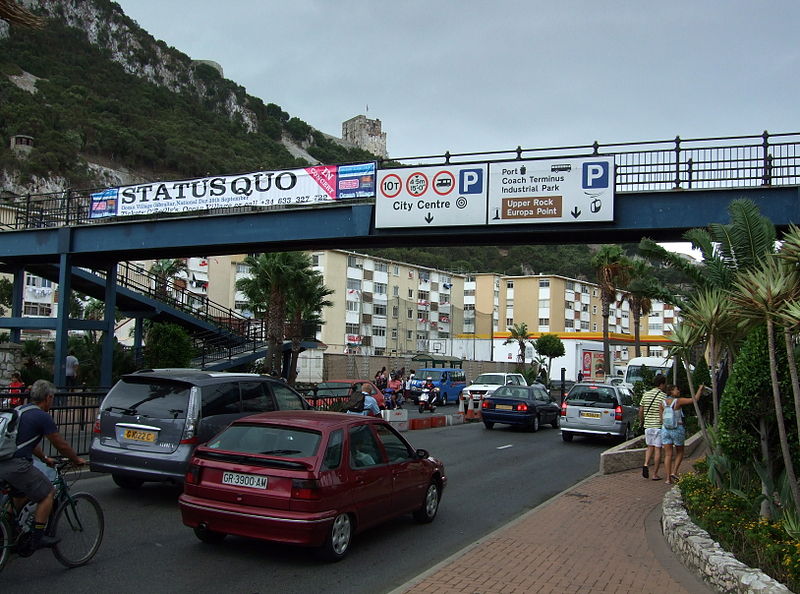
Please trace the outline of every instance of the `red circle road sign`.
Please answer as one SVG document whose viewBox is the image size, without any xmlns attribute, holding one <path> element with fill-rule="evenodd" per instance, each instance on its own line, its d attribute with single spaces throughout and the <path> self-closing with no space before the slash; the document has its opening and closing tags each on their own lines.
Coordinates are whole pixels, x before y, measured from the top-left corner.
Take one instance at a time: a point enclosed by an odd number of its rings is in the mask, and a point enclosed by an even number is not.
<svg viewBox="0 0 800 594">
<path fill-rule="evenodd" d="M 381 182 L 381 193 L 388 198 L 394 198 L 401 192 L 403 184 L 399 176 L 395 174 L 388 174 Z"/>
<path fill-rule="evenodd" d="M 439 195 L 444 196 L 452 192 L 455 187 L 455 177 L 451 171 L 443 170 L 436 173 L 433 178 L 433 190 Z"/>
<path fill-rule="evenodd" d="M 429 184 L 427 176 L 420 172 L 414 172 L 406 179 L 406 189 L 409 194 L 415 197 L 420 197 L 427 191 Z"/>
</svg>

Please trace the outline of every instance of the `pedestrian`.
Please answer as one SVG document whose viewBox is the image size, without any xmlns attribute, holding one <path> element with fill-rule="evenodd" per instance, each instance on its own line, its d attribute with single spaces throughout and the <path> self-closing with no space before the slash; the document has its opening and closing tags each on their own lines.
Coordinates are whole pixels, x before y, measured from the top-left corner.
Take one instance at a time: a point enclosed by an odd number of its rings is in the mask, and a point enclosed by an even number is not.
<svg viewBox="0 0 800 594">
<path fill-rule="evenodd" d="M 641 398 L 639 410 L 639 419 L 645 430 L 645 442 L 647 447 L 642 472 L 644 479 L 649 478 L 649 468 L 650 460 L 654 459 L 653 480 L 662 480 L 658 473 L 660 468 L 662 453 L 661 422 L 660 405 L 666 397 L 664 390 L 666 383 L 666 376 L 659 374 L 654 377 L 654 387 L 644 393 Z"/>
<path fill-rule="evenodd" d="M 377 388 L 382 391 L 387 387 L 388 382 L 388 378 L 386 372 L 386 367 L 384 366 L 380 371 L 376 373 L 375 378 L 375 383 Z"/>
<path fill-rule="evenodd" d="M 13 372 L 11 376 L 11 380 L 8 387 L 9 398 L 7 400 L 7 406 L 12 407 L 18 406 L 24 403 L 24 399 L 22 395 L 25 390 L 26 386 L 21 380 L 21 374 L 18 372 Z"/>
<path fill-rule="evenodd" d="M 77 373 L 79 365 L 78 358 L 74 355 L 74 351 L 70 350 L 65 360 L 65 368 L 66 386 L 69 391 L 77 385 Z"/>
<path fill-rule="evenodd" d="M 405 392 L 404 397 L 407 401 L 412 399 L 411 387 L 412 389 L 412 383 L 415 378 L 415 370 L 410 368 L 409 374 L 405 382 L 405 387 L 404 385 Z"/>
<path fill-rule="evenodd" d="M 662 428 L 661 432 L 664 455 L 664 465 L 667 475 L 667 484 L 675 484 L 678 479 L 678 471 L 684 455 L 684 447 L 686 434 L 682 406 L 691 404 L 699 399 L 706 386 L 701 384 L 693 397 L 680 397 L 680 389 L 673 384 L 666 387 L 667 396 L 660 406 L 660 413 L 662 420 Z M 667 427 L 664 418 L 664 411 L 667 407 L 672 409 L 676 418 L 673 426 Z"/>
<path fill-rule="evenodd" d="M 577 375 L 577 381 L 578 383 L 583 382 L 584 376 L 584 375 L 580 370 Z"/>
<path fill-rule="evenodd" d="M 391 399 L 391 408 L 401 408 L 402 395 L 403 383 L 397 374 L 393 374 L 387 385 L 387 390 L 392 390 Z M 385 408 L 389 408 L 390 404 L 388 401 Z"/>
</svg>

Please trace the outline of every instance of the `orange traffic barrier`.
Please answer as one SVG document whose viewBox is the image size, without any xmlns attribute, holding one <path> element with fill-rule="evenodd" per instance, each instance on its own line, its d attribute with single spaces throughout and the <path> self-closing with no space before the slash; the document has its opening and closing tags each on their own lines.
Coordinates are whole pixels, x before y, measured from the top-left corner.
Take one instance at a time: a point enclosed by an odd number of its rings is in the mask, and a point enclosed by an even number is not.
<svg viewBox="0 0 800 594">
<path fill-rule="evenodd" d="M 432 416 L 430 419 L 432 428 L 438 427 L 442 427 L 446 426 L 446 416 Z"/>
<path fill-rule="evenodd" d="M 431 427 L 431 417 L 422 417 L 416 418 L 409 419 L 409 429 L 411 430 L 426 429 Z"/>
</svg>

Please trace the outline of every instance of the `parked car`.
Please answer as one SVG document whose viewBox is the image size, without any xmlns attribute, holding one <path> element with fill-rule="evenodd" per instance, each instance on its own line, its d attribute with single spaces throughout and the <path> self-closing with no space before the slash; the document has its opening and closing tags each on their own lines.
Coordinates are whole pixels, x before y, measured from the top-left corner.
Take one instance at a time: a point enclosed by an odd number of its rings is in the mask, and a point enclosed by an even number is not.
<svg viewBox="0 0 800 594">
<path fill-rule="evenodd" d="M 92 471 L 111 473 L 116 484 L 125 488 L 136 488 L 146 481 L 165 481 L 179 483 L 183 480 L 191 454 L 196 446 L 208 440 L 234 420 L 254 413 L 281 410 L 304 410 L 312 408 L 301 395 L 280 380 L 255 374 L 209 372 L 197 370 L 178 370 L 150 369 L 123 376 L 108 393 L 100 405 L 94 427 L 94 435 L 90 449 L 90 466 Z"/>
<path fill-rule="evenodd" d="M 453 368 L 423 368 L 415 371 L 415 377 L 410 383 L 410 391 L 416 405 L 423 384 L 429 376 L 435 387 L 439 388 L 439 396 L 441 404 L 447 404 L 451 402 L 456 402 L 462 390 L 467 384 L 465 372 L 461 369 Z"/>
<path fill-rule="evenodd" d="M 479 402 L 484 398 L 490 396 L 499 388 L 506 385 L 522 386 L 526 386 L 527 382 L 522 374 L 517 373 L 495 372 L 481 374 L 471 383 L 462 390 L 460 398 L 463 400 L 470 399 L 474 402 Z"/>
<path fill-rule="evenodd" d="M 555 380 L 551 380 L 550 394 L 553 399 L 559 403 L 561 403 L 566 397 L 569 391 L 576 382 L 572 380 L 565 380 L 563 384 L 563 391 L 562 388 L 562 383 L 560 379 Z"/>
<path fill-rule="evenodd" d="M 484 425 L 487 429 L 492 429 L 496 423 L 522 426 L 532 431 L 538 431 L 541 425 L 549 424 L 554 428 L 558 428 L 560 419 L 560 407 L 551 398 L 545 387 L 539 383 L 530 386 L 518 385 L 508 385 L 497 388 L 491 396 L 484 398 L 481 404 L 481 414 Z"/>
<path fill-rule="evenodd" d="M 560 423 L 562 439 L 567 442 L 571 442 L 575 434 L 606 436 L 624 441 L 633 437 L 632 427 L 639 410 L 634 404 L 632 392 L 622 384 L 617 386 L 601 383 L 576 383 L 571 389 L 561 405 L 561 416 Z"/>
<path fill-rule="evenodd" d="M 434 520 L 447 479 L 443 464 L 423 449 L 414 449 L 402 435 L 381 419 L 323 411 L 288 411 L 251 416 L 237 420 L 207 444 L 196 449 L 186 476 L 184 491 L 179 500 L 184 524 L 193 528 L 198 539 L 210 543 L 220 543 L 227 534 L 318 548 L 320 555 L 327 560 L 341 560 L 347 553 L 355 534 L 399 515 L 412 513 L 417 521 L 426 523 Z"/>
<path fill-rule="evenodd" d="M 375 398 L 380 408 L 385 408 L 385 400 L 383 394 L 372 381 L 364 379 L 333 379 L 318 383 L 316 387 L 316 398 L 334 397 L 338 399 L 348 398 L 355 393 L 359 393 L 364 389 Z"/>
</svg>

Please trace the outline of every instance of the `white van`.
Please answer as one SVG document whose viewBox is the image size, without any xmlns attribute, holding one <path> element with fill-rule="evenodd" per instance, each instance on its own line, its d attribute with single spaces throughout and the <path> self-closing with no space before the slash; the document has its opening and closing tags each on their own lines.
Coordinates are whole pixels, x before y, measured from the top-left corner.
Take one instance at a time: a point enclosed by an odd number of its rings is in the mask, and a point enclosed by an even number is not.
<svg viewBox="0 0 800 594">
<path fill-rule="evenodd" d="M 660 356 L 649 356 L 645 357 L 635 357 L 630 360 L 625 368 L 624 379 L 625 384 L 632 388 L 637 381 L 643 381 L 642 370 L 644 366 L 655 375 L 660 373 L 664 375 L 671 381 L 673 365 L 673 360 Z"/>
</svg>

